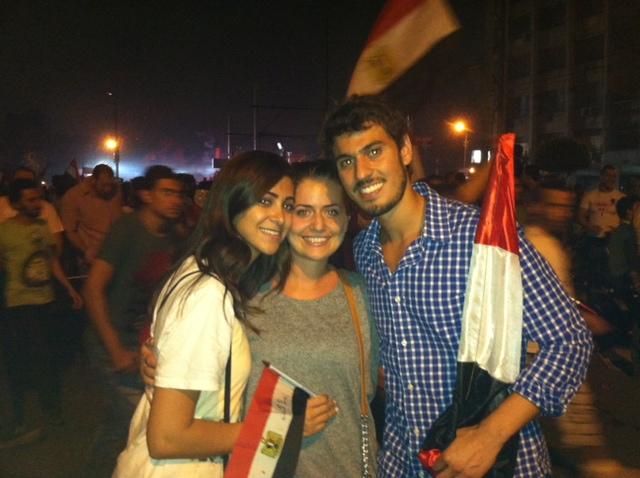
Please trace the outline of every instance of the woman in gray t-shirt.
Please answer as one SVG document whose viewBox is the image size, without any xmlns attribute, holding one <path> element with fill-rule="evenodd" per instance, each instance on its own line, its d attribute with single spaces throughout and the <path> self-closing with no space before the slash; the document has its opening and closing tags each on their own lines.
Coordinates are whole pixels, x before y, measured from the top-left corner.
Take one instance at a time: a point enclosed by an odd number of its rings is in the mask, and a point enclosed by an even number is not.
<svg viewBox="0 0 640 478">
<path fill-rule="evenodd" d="M 248 405 L 261 375 L 263 359 L 296 379 L 315 393 L 327 395 L 336 401 L 339 411 L 335 418 L 324 424 L 321 432 L 304 438 L 295 477 L 301 478 L 360 477 L 362 473 L 360 418 L 361 377 L 358 345 L 347 299 L 337 270 L 329 265 L 329 259 L 342 243 L 348 223 L 345 195 L 332 163 L 320 161 L 297 165 L 293 176 L 296 182 L 295 205 L 288 240 L 292 256 L 291 269 L 281 293 L 261 293 L 252 302 L 263 311 L 251 317 L 249 323 L 258 329 L 258 333 L 248 332 L 252 358 L 252 370 L 246 394 Z M 374 397 L 377 365 L 377 338 L 367 310 L 364 282 L 358 274 L 349 273 L 348 277 L 355 294 L 364 341 L 366 386 L 369 401 Z M 375 475 L 376 441 L 374 423 L 369 409 L 370 448 L 368 460 L 370 472 Z M 306 414 L 314 413 L 310 406 Z"/>
</svg>

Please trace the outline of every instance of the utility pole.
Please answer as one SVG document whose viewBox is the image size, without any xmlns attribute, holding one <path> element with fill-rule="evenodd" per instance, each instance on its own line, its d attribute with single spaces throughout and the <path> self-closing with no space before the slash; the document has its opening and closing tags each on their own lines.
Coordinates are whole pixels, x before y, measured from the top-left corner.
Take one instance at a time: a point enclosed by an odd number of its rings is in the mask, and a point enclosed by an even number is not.
<svg viewBox="0 0 640 478">
<path fill-rule="evenodd" d="M 120 150 L 120 144 L 121 142 L 119 136 L 118 112 L 118 108 L 117 97 L 112 91 L 108 91 L 107 95 L 111 97 L 113 105 L 114 134 L 115 142 L 114 154 L 115 172 L 115 177 L 119 179 Z"/>
<path fill-rule="evenodd" d="M 229 114 L 227 117 L 227 158 L 228 160 L 231 156 L 231 117 Z"/>
</svg>

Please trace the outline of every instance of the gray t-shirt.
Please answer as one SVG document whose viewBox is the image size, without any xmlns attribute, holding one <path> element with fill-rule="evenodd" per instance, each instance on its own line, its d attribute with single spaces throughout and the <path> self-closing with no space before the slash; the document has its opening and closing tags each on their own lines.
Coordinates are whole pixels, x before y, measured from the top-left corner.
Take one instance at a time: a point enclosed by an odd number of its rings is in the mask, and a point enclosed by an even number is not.
<svg viewBox="0 0 640 478">
<path fill-rule="evenodd" d="M 304 439 L 296 473 L 296 478 L 348 478 L 361 476 L 360 387 L 359 352 L 349 306 L 340 282 L 335 289 L 319 299 L 306 301 L 289 298 L 283 295 L 260 295 L 252 302 L 265 312 L 251 317 L 250 322 L 260 330 L 260 336 L 247 330 L 252 358 L 252 370 L 247 389 L 247 404 L 253 395 L 263 369 L 262 359 L 267 361 L 317 394 L 327 394 L 337 402 L 340 411 L 322 432 Z M 374 395 L 378 360 L 378 342 L 373 323 L 370 323 L 366 304 L 364 283 L 359 275 L 350 272 L 349 279 L 355 294 L 365 343 L 367 387 L 370 402 Z M 375 477 L 376 444 L 374 423 L 369 411 L 370 467 Z"/>
</svg>

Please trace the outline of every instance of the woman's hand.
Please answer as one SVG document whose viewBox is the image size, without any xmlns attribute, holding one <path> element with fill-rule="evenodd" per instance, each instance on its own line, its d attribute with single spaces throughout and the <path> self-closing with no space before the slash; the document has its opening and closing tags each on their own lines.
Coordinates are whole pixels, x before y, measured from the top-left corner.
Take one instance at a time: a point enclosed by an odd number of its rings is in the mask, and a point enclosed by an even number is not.
<svg viewBox="0 0 640 478">
<path fill-rule="evenodd" d="M 154 386 L 157 363 L 157 358 L 153 351 L 153 339 L 149 338 L 140 346 L 140 374 L 146 386 Z"/>
<path fill-rule="evenodd" d="M 319 395 L 308 399 L 305 417 L 303 436 L 307 437 L 322 431 L 325 427 L 328 421 L 332 419 L 338 412 L 338 408 L 336 402 L 327 395 Z"/>
</svg>

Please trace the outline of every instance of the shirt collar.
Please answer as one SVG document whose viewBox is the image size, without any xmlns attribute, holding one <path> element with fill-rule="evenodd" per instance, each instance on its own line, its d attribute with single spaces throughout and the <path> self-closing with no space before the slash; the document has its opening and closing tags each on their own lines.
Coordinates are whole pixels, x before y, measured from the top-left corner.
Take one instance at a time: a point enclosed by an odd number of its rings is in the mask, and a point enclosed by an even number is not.
<svg viewBox="0 0 640 478">
<path fill-rule="evenodd" d="M 451 236 L 451 229 L 448 216 L 448 200 L 444 198 L 437 193 L 425 183 L 417 182 L 411 185 L 416 192 L 427 199 L 424 224 L 420 241 L 430 241 L 447 242 Z M 376 217 L 371 223 L 363 232 L 362 240 L 367 250 L 377 250 L 380 246 L 380 234 L 381 226 L 379 221 Z"/>
<path fill-rule="evenodd" d="M 426 198 L 427 202 L 425 214 L 425 220 L 423 226 L 422 239 L 428 239 L 440 242 L 447 242 L 451 236 L 451 230 L 448 211 L 449 207 L 448 200 L 441 196 L 437 193 L 425 183 L 419 182 L 413 184 L 413 188 L 417 193 Z"/>
</svg>

